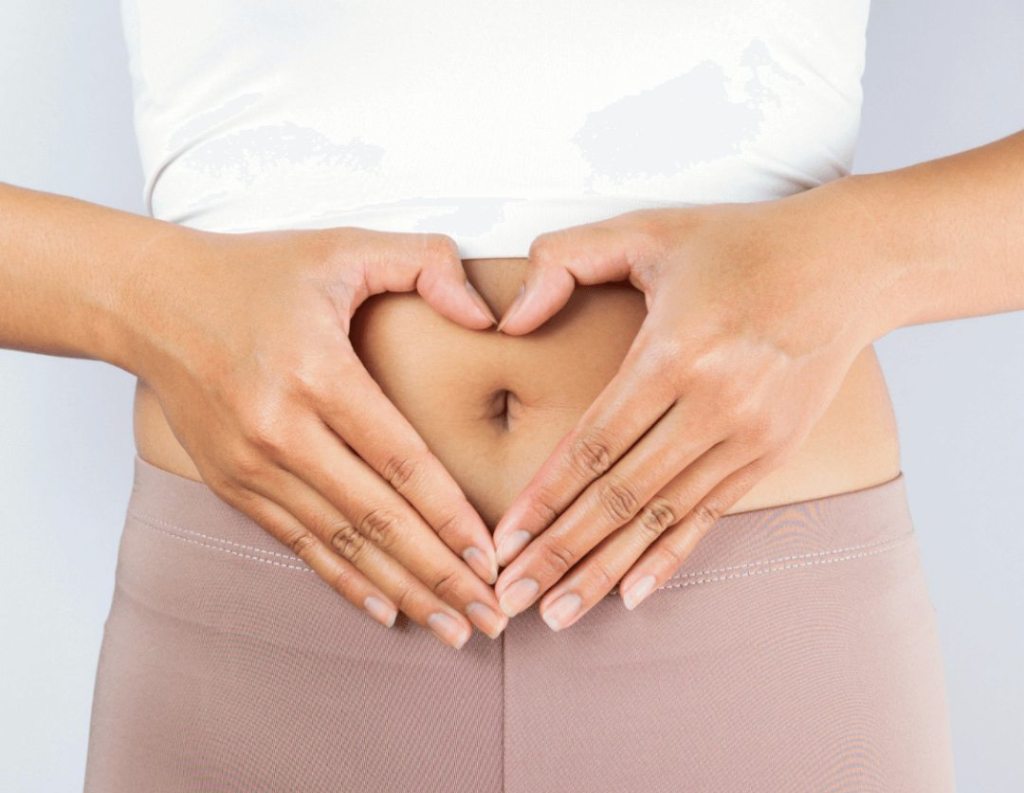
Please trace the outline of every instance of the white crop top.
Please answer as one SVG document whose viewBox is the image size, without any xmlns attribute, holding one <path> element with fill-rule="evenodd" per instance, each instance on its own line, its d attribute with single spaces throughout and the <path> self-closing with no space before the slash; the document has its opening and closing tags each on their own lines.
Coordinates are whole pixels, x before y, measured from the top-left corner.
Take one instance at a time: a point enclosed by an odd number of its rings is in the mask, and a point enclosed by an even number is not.
<svg viewBox="0 0 1024 793">
<path fill-rule="evenodd" d="M 850 172 L 860 118 L 862 69 L 869 0 L 350 0 L 121 0 L 134 94 L 135 124 L 145 179 L 144 200 L 152 216 L 213 232 L 351 225 L 388 231 L 443 232 L 456 239 L 462 258 L 525 256 L 536 234 L 641 208 L 774 198 L 815 186 Z"/>
</svg>

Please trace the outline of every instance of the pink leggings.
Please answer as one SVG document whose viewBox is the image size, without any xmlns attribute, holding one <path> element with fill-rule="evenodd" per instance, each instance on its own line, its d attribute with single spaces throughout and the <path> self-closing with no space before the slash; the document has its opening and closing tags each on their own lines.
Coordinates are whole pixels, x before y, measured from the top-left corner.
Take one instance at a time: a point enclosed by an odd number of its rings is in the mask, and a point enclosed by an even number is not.
<svg viewBox="0 0 1024 793">
<path fill-rule="evenodd" d="M 566 631 L 552 633 L 534 607 L 514 618 L 498 641 L 477 633 L 457 652 L 402 616 L 390 631 L 344 600 L 283 545 L 198 482 L 165 471 L 135 457 L 135 480 L 120 544 L 114 594 L 97 669 L 84 793 L 406 793 L 624 793 L 853 792 L 941 793 L 955 789 L 942 657 L 902 475 L 882 484 L 832 496 L 724 516 L 667 584 L 630 613 L 612 594 Z"/>
</svg>

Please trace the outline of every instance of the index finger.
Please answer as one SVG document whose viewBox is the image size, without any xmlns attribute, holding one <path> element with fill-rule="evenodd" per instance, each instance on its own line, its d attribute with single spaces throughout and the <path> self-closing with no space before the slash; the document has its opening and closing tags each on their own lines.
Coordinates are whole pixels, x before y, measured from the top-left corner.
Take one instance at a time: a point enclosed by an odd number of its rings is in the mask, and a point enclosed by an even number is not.
<svg viewBox="0 0 1024 793">
<path fill-rule="evenodd" d="M 484 581 L 492 584 L 497 578 L 496 554 L 489 530 L 458 484 L 415 429 L 385 394 L 367 370 L 350 345 L 346 345 L 337 380 L 324 386 L 327 393 L 320 398 L 319 410 L 324 421 L 401 495 L 413 506 L 450 549 L 459 554 Z"/>
<path fill-rule="evenodd" d="M 589 484 L 600 477 L 646 433 L 675 402 L 676 396 L 670 383 L 661 375 L 663 368 L 655 352 L 642 341 L 643 333 L 641 329 L 616 373 L 581 417 L 574 428 L 564 436 L 537 472 L 504 512 L 494 531 L 498 562 L 503 567 L 535 536 L 552 524 Z"/>
</svg>

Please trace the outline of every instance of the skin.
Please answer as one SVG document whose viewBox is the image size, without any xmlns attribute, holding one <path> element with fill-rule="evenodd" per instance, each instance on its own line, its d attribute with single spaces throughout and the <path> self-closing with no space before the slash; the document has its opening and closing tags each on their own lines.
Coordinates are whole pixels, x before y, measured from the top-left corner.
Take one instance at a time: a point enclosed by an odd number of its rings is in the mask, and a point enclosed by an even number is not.
<svg viewBox="0 0 1024 793">
<path fill-rule="evenodd" d="M 912 324 L 1024 309 L 1024 131 L 976 149 L 891 172 L 845 178 L 775 201 L 637 212 L 544 234 L 532 243 L 522 297 L 502 318 L 498 328 L 509 334 L 530 333 L 557 312 L 575 286 L 626 279 L 645 294 L 648 313 L 618 372 L 504 513 L 494 532 L 503 569 L 494 588 L 510 617 L 536 602 L 553 631 L 574 624 L 618 582 L 626 608 L 634 608 L 677 569 L 723 513 L 768 473 L 787 461 L 829 404 L 859 351 L 892 329 Z"/>
<path fill-rule="evenodd" d="M 488 526 L 494 526 L 546 457 L 614 377 L 646 315 L 644 294 L 625 281 L 576 288 L 557 316 L 533 332 L 513 337 L 490 328 L 468 329 L 445 318 L 415 293 L 382 293 L 364 302 L 354 315 L 349 335 L 357 354 L 379 386 L 451 474 Z M 859 353 L 833 401 L 789 462 L 764 478 L 732 508 L 738 512 L 863 488 L 889 480 L 900 472 L 897 430 L 885 381 L 871 345 Z M 152 388 L 140 377 L 136 392 L 134 424 L 138 454 L 146 461 L 184 477 L 203 480 L 188 454 L 178 441 Z M 464 259 L 466 274 L 495 313 L 507 310 L 528 268 L 526 258 Z"/>
<path fill-rule="evenodd" d="M 200 232 L 62 197 L 0 184 L 0 347 L 107 361 L 139 376 L 137 436 L 146 459 L 203 481 L 303 557 L 346 598 L 363 608 L 369 593 L 386 605 L 377 615 L 389 626 L 397 609 L 429 628 L 428 613 L 449 608 L 458 630 L 438 638 L 460 647 L 468 633 L 468 596 L 495 607 L 485 585 L 494 569 L 474 571 L 459 555 L 467 539 L 492 554 L 481 512 L 499 539 L 528 524 L 533 539 L 500 575 L 497 593 L 536 564 L 574 532 L 557 533 L 594 503 L 576 497 L 615 468 L 574 475 L 561 458 L 629 396 L 652 386 L 652 397 L 704 411 L 707 423 L 682 414 L 668 456 L 683 460 L 693 507 L 650 544 L 599 557 L 628 532 L 608 531 L 609 540 L 563 573 L 546 579 L 544 604 L 602 569 L 630 562 L 622 591 L 639 577 L 640 565 L 659 559 L 661 581 L 685 554 L 687 527 L 725 513 L 811 498 L 884 482 L 898 471 L 892 412 L 869 340 L 902 325 L 1021 308 L 1021 140 L 1018 136 L 972 152 L 897 172 L 844 179 L 786 199 L 643 216 L 638 213 L 538 237 L 527 259 L 458 261 L 451 240 L 440 235 L 396 235 L 355 229 L 227 235 Z M 698 477 L 696 449 L 727 448 L 717 437 L 749 440 L 749 454 L 774 460 L 730 507 L 699 492 L 716 493 L 711 472 Z M 506 434 L 472 436 L 454 429 L 451 398 L 490 395 L 497 385 L 518 398 L 502 420 Z M 497 312 L 507 314 L 520 276 L 531 286 L 522 311 L 496 331 L 463 283 L 468 271 Z M 656 409 L 624 410 L 598 459 L 615 465 L 629 456 L 616 452 Z M 432 377 L 406 376 L 423 353 L 444 348 L 467 353 L 435 390 Z M 395 548 L 406 531 L 426 542 L 428 554 Z M 383 509 L 399 532 L 364 518 Z M 666 475 L 667 465 L 643 473 L 651 482 Z M 428 540 L 420 521 L 441 538 L 443 548 Z M 413 349 L 407 361 L 396 361 L 395 350 Z M 412 461 L 416 475 L 395 477 Z M 321 444 L 312 455 L 298 440 Z M 813 425 L 801 443 L 797 429 Z"/>
</svg>

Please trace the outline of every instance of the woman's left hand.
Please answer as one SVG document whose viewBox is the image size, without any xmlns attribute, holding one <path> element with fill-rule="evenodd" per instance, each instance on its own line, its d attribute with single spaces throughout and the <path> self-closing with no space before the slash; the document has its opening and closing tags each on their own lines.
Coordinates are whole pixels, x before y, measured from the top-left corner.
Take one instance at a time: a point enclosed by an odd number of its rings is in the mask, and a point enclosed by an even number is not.
<svg viewBox="0 0 1024 793">
<path fill-rule="evenodd" d="M 543 233 L 531 244 L 525 289 L 497 327 L 516 336 L 534 330 L 565 305 L 575 285 L 627 280 L 645 293 L 648 313 L 615 376 L 500 519 L 494 534 L 502 571 L 494 585 L 504 611 L 512 617 L 540 598 L 541 614 L 553 630 L 571 625 L 617 584 L 628 609 L 672 576 L 715 521 L 768 472 L 790 457 L 831 402 L 857 354 L 884 332 L 880 305 L 885 286 L 872 251 L 870 221 L 844 192 L 823 187 L 773 201 L 637 210 L 606 220 Z"/>
</svg>

